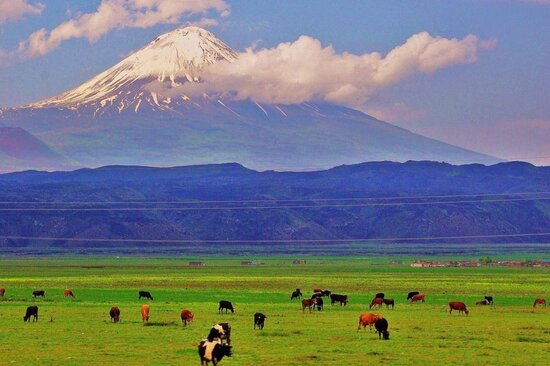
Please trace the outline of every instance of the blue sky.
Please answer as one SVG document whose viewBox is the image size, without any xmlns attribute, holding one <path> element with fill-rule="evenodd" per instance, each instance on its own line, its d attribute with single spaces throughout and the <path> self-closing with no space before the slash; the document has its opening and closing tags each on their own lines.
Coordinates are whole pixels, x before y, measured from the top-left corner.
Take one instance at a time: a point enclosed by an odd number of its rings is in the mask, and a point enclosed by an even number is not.
<svg viewBox="0 0 550 366">
<path fill-rule="evenodd" d="M 112 27 L 99 36 L 71 37 L 41 54 L 16 53 L 19 43 L 41 28 L 48 32 L 65 22 L 97 11 L 101 1 L 0 0 L 0 7 L 14 12 L 0 14 L 0 106 L 15 106 L 52 96 L 75 86 L 116 63 L 132 51 L 140 48 L 158 35 L 188 22 L 196 22 L 206 18 L 218 24 L 205 27 L 239 52 L 252 45 L 258 49 L 275 47 L 282 42 L 294 42 L 303 34 L 319 40 L 323 46 L 332 45 L 336 53 L 364 54 L 378 51 L 383 55 L 406 42 L 410 37 L 421 32 L 428 32 L 431 36 L 462 40 L 471 33 L 481 41 L 491 41 L 493 46 L 478 49 L 476 62 L 457 63 L 426 73 L 415 73 L 392 84 L 378 88 L 363 102 L 355 107 L 415 132 L 479 151 L 509 158 L 524 158 L 538 164 L 550 164 L 550 153 L 550 31 L 550 1 L 534 0 L 350 1 L 265 1 L 207 0 L 213 5 L 202 12 L 180 14 L 177 19 Z M 142 3 L 159 3 L 163 0 L 143 0 Z M 102 0 L 116 2 L 125 0 Z"/>
</svg>

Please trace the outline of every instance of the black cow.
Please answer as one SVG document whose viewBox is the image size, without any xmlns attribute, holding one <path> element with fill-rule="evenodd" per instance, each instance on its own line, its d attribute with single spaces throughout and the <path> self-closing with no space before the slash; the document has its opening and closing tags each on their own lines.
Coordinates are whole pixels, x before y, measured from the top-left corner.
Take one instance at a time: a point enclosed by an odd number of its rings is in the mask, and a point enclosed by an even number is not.
<svg viewBox="0 0 550 366">
<path fill-rule="evenodd" d="M 231 346 L 227 344 L 222 344 L 218 341 L 214 341 L 202 340 L 198 346 L 198 351 L 200 358 L 201 362 L 201 366 L 206 365 L 210 362 L 215 366 L 220 362 L 222 358 L 226 356 L 230 357 L 232 354 Z"/>
<path fill-rule="evenodd" d="M 115 306 L 111 308 L 109 314 L 112 322 L 117 323 L 120 321 L 120 309 L 117 307 Z"/>
<path fill-rule="evenodd" d="M 296 290 L 292 292 L 291 296 L 291 300 L 297 299 L 301 299 L 303 295 L 302 294 L 300 290 L 300 289 L 297 288 Z"/>
<path fill-rule="evenodd" d="M 323 295 L 324 296 L 328 297 L 330 296 L 332 292 L 329 290 L 325 290 L 321 291 Z"/>
<path fill-rule="evenodd" d="M 394 308 L 394 299 L 389 299 L 385 298 L 383 301 L 383 302 L 386 306 L 386 309 L 388 309 L 391 304 L 392 311 Z"/>
<path fill-rule="evenodd" d="M 380 298 L 384 299 L 385 296 L 384 293 L 377 293 L 375 296 L 375 298 Z"/>
<path fill-rule="evenodd" d="M 235 312 L 232 304 L 230 301 L 221 300 L 219 303 L 219 307 L 218 312 L 221 313 L 222 313 L 225 308 L 226 313 L 226 315 L 229 309 L 234 315 L 234 311 Z"/>
<path fill-rule="evenodd" d="M 323 296 L 323 293 L 321 292 L 316 292 L 312 294 L 311 299 L 320 298 L 324 297 Z"/>
<path fill-rule="evenodd" d="M 323 310 L 324 304 L 323 299 L 321 298 L 317 298 L 316 304 L 315 305 L 318 311 L 319 311 Z"/>
<path fill-rule="evenodd" d="M 35 298 L 39 296 L 43 297 L 44 299 L 45 297 L 45 291 L 43 290 L 35 290 L 34 292 L 33 290 L 32 296 Z"/>
<path fill-rule="evenodd" d="M 149 299 L 153 301 L 153 297 L 152 297 L 150 292 L 146 291 L 139 291 L 139 297 L 138 299 L 144 298 Z"/>
<path fill-rule="evenodd" d="M 30 322 L 30 318 L 33 317 L 33 322 L 38 321 L 38 307 L 34 305 L 32 306 L 27 307 L 25 316 L 23 318 L 25 322 Z"/>
<path fill-rule="evenodd" d="M 254 316 L 254 328 L 255 330 L 257 325 L 258 329 L 263 329 L 264 327 L 265 319 L 268 317 L 262 313 L 255 313 Z"/>
<path fill-rule="evenodd" d="M 332 294 L 330 296 L 331 301 L 331 305 L 333 305 L 337 302 L 340 302 L 340 305 L 343 306 L 347 305 L 348 301 L 348 295 Z"/>
<path fill-rule="evenodd" d="M 381 339 L 383 335 L 384 340 L 389 340 L 388 324 L 387 320 L 384 318 L 382 318 L 375 321 L 375 328 L 378 333 L 379 337 L 379 339 Z"/>
<path fill-rule="evenodd" d="M 493 296 L 484 296 L 485 300 L 487 300 L 488 304 L 493 305 Z"/>
<path fill-rule="evenodd" d="M 414 292 L 409 292 L 407 297 L 407 301 L 411 301 L 414 296 L 419 294 L 419 292 L 417 291 L 412 291 Z"/>
<path fill-rule="evenodd" d="M 217 340 L 217 339 L 221 341 L 225 341 L 225 343 L 230 344 L 230 340 L 231 328 L 229 324 L 230 323 L 219 323 L 212 326 L 212 327 L 207 338 L 210 342 Z"/>
</svg>

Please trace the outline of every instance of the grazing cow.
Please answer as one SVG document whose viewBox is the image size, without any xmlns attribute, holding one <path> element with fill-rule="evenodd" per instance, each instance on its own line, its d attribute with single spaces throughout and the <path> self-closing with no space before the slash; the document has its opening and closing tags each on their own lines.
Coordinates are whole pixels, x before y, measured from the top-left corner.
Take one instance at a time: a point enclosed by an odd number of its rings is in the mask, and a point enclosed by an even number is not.
<svg viewBox="0 0 550 366">
<path fill-rule="evenodd" d="M 33 290 L 32 296 L 35 298 L 39 296 L 43 297 L 44 299 L 45 297 L 45 291 L 43 290 L 35 290 L 34 292 Z"/>
<path fill-rule="evenodd" d="M 184 309 L 181 313 L 181 318 L 183 326 L 187 326 L 187 323 L 191 323 L 193 320 L 194 316 L 190 310 Z"/>
<path fill-rule="evenodd" d="M 311 312 L 313 307 L 314 307 L 318 300 L 318 298 L 314 298 L 312 299 L 303 299 L 302 302 L 302 311 L 304 311 L 306 307 L 307 308 L 309 309 L 309 312 Z"/>
<path fill-rule="evenodd" d="M 331 301 L 331 305 L 333 305 L 337 302 L 341 303 L 340 304 L 340 306 L 346 306 L 348 302 L 348 295 L 332 294 L 330 296 Z"/>
<path fill-rule="evenodd" d="M 254 316 L 254 328 L 255 330 L 257 325 L 258 329 L 263 329 L 264 327 L 265 319 L 268 317 L 262 313 L 255 313 Z"/>
<path fill-rule="evenodd" d="M 232 354 L 231 346 L 227 344 L 223 344 L 219 341 L 202 340 L 198 346 L 198 351 L 200 358 L 201 362 L 201 366 L 206 365 L 210 362 L 215 366 L 220 362 L 222 358 L 226 356 L 230 357 Z"/>
<path fill-rule="evenodd" d="M 484 299 L 484 300 L 476 302 L 476 305 L 490 305 L 489 301 L 486 299 Z"/>
<path fill-rule="evenodd" d="M 153 297 L 152 297 L 150 292 L 146 291 L 139 291 L 139 297 L 138 299 L 144 298 L 149 299 L 153 301 Z"/>
<path fill-rule="evenodd" d="M 546 307 L 547 304 L 545 299 L 543 298 L 538 298 L 534 300 L 533 308 L 534 308 L 538 305 L 543 306 L 541 307 Z"/>
<path fill-rule="evenodd" d="M 149 320 L 150 306 L 146 304 L 145 304 L 141 307 L 141 311 L 142 319 L 144 324 L 148 322 Z"/>
<path fill-rule="evenodd" d="M 73 298 L 75 297 L 73 293 L 70 289 L 65 289 L 64 291 L 64 295 L 65 297 L 69 297 L 69 296 Z"/>
<path fill-rule="evenodd" d="M 388 323 L 386 319 L 385 318 L 381 318 L 375 321 L 375 328 L 379 336 L 379 340 L 383 337 L 384 340 L 388 340 L 389 338 Z"/>
<path fill-rule="evenodd" d="M 229 309 L 232 313 L 233 315 L 235 312 L 232 303 L 229 301 L 222 300 L 220 301 L 219 302 L 219 307 L 218 312 L 221 313 L 222 313 L 225 308 L 226 315 Z"/>
<path fill-rule="evenodd" d="M 467 309 L 465 304 L 462 302 L 452 301 L 454 302 L 449 302 L 449 306 L 450 310 L 449 312 L 451 316 L 453 310 L 457 310 L 459 312 L 459 316 L 462 313 L 468 315 L 469 313 L 468 309 Z"/>
<path fill-rule="evenodd" d="M 325 290 L 321 291 L 323 295 L 323 296 L 328 297 L 330 296 L 332 292 L 329 290 Z"/>
<path fill-rule="evenodd" d="M 291 296 L 291 300 L 297 299 L 301 299 L 303 295 L 302 294 L 300 290 L 300 289 L 297 288 L 296 290 L 292 292 Z"/>
<path fill-rule="evenodd" d="M 324 302 L 322 298 L 317 298 L 316 305 L 314 308 L 316 307 L 318 311 L 319 311 L 323 310 L 324 306 Z"/>
<path fill-rule="evenodd" d="M 312 294 L 311 299 L 320 298 L 324 297 L 323 296 L 322 292 L 316 292 Z"/>
<path fill-rule="evenodd" d="M 485 300 L 487 300 L 490 305 L 493 305 L 494 304 L 493 300 L 493 296 L 484 296 Z"/>
<path fill-rule="evenodd" d="M 362 325 L 364 329 L 365 329 L 368 324 L 369 327 L 369 331 L 373 329 L 372 328 L 376 321 L 377 320 L 381 318 L 381 316 L 376 314 L 370 313 L 364 313 L 359 316 L 359 321 L 358 332 L 361 328 Z"/>
<path fill-rule="evenodd" d="M 411 291 L 413 292 L 409 292 L 407 296 L 407 301 L 413 300 L 411 299 L 416 295 L 421 294 L 417 291 Z"/>
<path fill-rule="evenodd" d="M 394 307 L 394 299 L 389 299 L 385 298 L 384 300 L 383 298 L 383 302 L 386 306 L 386 309 L 388 309 L 390 305 L 393 311 Z"/>
<path fill-rule="evenodd" d="M 110 310 L 109 314 L 112 322 L 117 323 L 120 321 L 120 309 L 117 307 L 112 307 Z"/>
<path fill-rule="evenodd" d="M 377 293 L 375 296 L 375 298 L 380 298 L 384 299 L 385 296 L 384 293 Z"/>
<path fill-rule="evenodd" d="M 420 302 L 425 303 L 425 295 L 423 294 L 415 294 L 411 299 L 411 303 L 415 303 L 419 301 L 422 301 Z"/>
<path fill-rule="evenodd" d="M 379 297 L 375 297 L 371 302 L 369 306 L 369 309 L 372 309 L 373 306 L 378 306 L 379 310 L 381 308 L 382 304 L 384 301 L 384 299 Z"/>
<path fill-rule="evenodd" d="M 32 306 L 27 307 L 25 316 L 24 317 L 24 322 L 30 322 L 30 318 L 33 317 L 33 322 L 38 321 L 38 307 L 34 305 Z"/>
<path fill-rule="evenodd" d="M 6 292 L 5 288 L 0 288 L 0 297 L 3 297 L 5 294 L 5 290 Z"/>
<path fill-rule="evenodd" d="M 231 328 L 229 324 L 230 323 L 219 323 L 212 326 L 212 327 L 207 338 L 210 342 L 217 340 L 221 341 L 220 342 L 224 341 L 225 343 L 230 344 L 230 340 Z"/>
</svg>

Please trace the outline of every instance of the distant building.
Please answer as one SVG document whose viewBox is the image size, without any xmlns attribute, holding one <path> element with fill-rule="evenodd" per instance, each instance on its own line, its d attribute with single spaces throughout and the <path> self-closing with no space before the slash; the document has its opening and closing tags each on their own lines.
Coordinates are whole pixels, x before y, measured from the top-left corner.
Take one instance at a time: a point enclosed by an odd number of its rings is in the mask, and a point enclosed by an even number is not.
<svg viewBox="0 0 550 366">
<path fill-rule="evenodd" d="M 390 261 L 390 264 L 393 265 L 402 265 L 403 263 L 403 261 L 399 260 L 394 260 Z"/>
<path fill-rule="evenodd" d="M 293 261 L 293 264 L 300 265 L 304 265 L 306 264 L 306 260 L 301 259 L 297 259 Z"/>
<path fill-rule="evenodd" d="M 200 267 L 205 266 L 205 263 L 201 261 L 190 261 L 189 264 L 190 267 Z"/>
<path fill-rule="evenodd" d="M 457 261 L 459 267 L 480 267 L 481 265 L 482 264 L 478 261 L 464 260 L 459 260 L 461 261 Z"/>
<path fill-rule="evenodd" d="M 251 266 L 256 265 L 258 264 L 256 260 L 244 260 L 246 261 L 241 261 L 241 265 L 246 266 Z"/>
<path fill-rule="evenodd" d="M 427 268 L 440 267 L 444 267 L 447 265 L 439 261 L 433 261 L 419 260 L 415 260 L 412 264 L 411 262 L 411 267 L 418 268 Z"/>
</svg>

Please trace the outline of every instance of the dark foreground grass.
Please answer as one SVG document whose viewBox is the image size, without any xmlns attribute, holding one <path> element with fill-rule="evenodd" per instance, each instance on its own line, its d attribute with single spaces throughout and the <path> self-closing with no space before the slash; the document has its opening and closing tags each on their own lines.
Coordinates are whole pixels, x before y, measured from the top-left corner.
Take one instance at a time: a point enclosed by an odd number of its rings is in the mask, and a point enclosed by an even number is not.
<svg viewBox="0 0 550 366">
<path fill-rule="evenodd" d="M 5 297 L 0 300 L 0 341 L 2 353 L 0 364 L 29 365 L 199 365 L 196 345 L 215 322 L 229 321 L 233 329 L 234 357 L 222 360 L 222 365 L 357 365 L 386 362 L 396 365 L 440 363 L 470 365 L 545 365 L 550 363 L 550 308 L 532 310 L 532 304 L 535 297 L 550 297 L 550 270 L 543 268 L 453 268 L 415 269 L 408 266 L 390 266 L 385 259 L 339 258 L 308 259 L 307 266 L 290 265 L 292 258 L 265 259 L 263 265 L 245 267 L 240 265 L 240 259 L 210 258 L 204 268 L 188 268 L 186 259 L 101 258 L 51 259 L 0 259 L 0 286 L 7 289 Z M 389 341 L 379 341 L 376 335 L 363 330 L 357 332 L 358 315 L 368 310 L 368 304 L 375 293 L 382 291 L 396 300 L 395 310 L 376 310 L 389 320 L 391 335 Z M 303 313 L 297 301 L 290 302 L 290 292 L 298 286 L 308 295 L 315 286 L 350 295 L 350 304 L 346 307 L 326 305 L 323 312 Z M 463 301 L 470 306 L 470 316 L 449 316 L 446 305 L 449 300 Z M 39 305 L 40 319 L 38 323 L 24 323 L 22 319 L 26 307 L 32 304 Z M 406 292 L 418 289 L 426 294 L 427 304 L 410 304 L 405 301 Z M 217 302 L 222 299 L 233 301 L 236 314 L 217 315 Z M 268 315 L 264 331 L 253 330 L 252 314 L 259 311 Z M 178 314 L 185 307 L 195 313 L 195 322 L 186 328 L 182 327 Z M 141 323 L 140 306 L 144 303 L 151 304 L 151 318 L 148 327 Z M 481 299 L 485 293 L 495 296 L 495 307 L 477 307 L 473 304 Z M 115 305 L 121 309 L 121 324 L 111 324 L 108 314 L 110 307 Z M 46 289 L 46 299 L 33 300 L 30 293 L 35 289 Z M 149 290 L 155 301 L 138 300 L 138 290 Z M 72 288 L 76 299 L 63 299 L 63 288 Z"/>
</svg>

